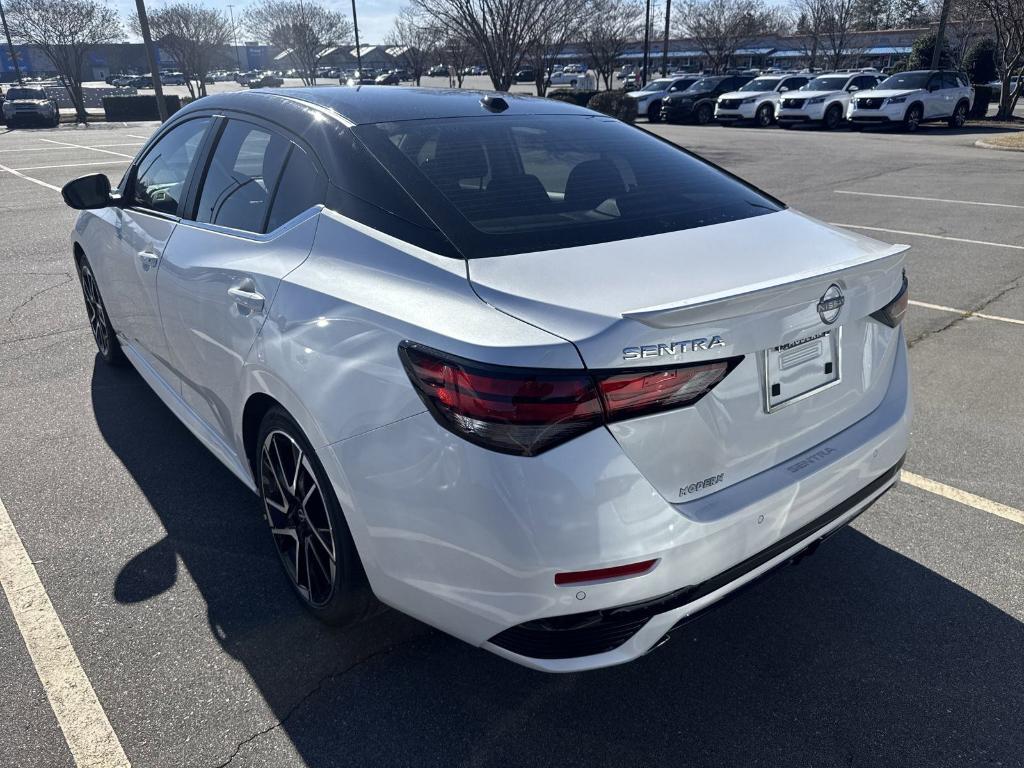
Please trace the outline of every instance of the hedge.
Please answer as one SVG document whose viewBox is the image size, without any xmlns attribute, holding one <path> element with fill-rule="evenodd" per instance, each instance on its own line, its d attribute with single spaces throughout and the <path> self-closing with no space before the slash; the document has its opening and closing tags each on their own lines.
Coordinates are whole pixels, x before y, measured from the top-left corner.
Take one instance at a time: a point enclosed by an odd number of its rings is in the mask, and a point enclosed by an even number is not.
<svg viewBox="0 0 1024 768">
<path fill-rule="evenodd" d="M 160 120 L 158 107 L 155 95 L 135 95 L 133 96 L 107 96 L 102 99 L 103 107 L 107 121 L 129 121 Z M 181 100 L 177 95 L 164 95 L 168 115 L 175 113 L 182 107 Z"/>
<path fill-rule="evenodd" d="M 588 103 L 598 91 L 592 90 L 564 89 L 552 89 L 547 92 L 547 97 L 552 99 L 575 104 L 582 107 L 586 107 Z"/>
<path fill-rule="evenodd" d="M 969 116 L 971 119 L 982 119 L 986 117 L 995 90 L 990 86 L 986 85 L 974 84 L 975 98 Z"/>
<path fill-rule="evenodd" d="M 633 123 L 637 116 L 637 104 L 635 99 L 626 96 L 625 91 L 606 91 L 594 94 L 585 105 L 589 108 L 617 118 L 627 123 Z"/>
</svg>

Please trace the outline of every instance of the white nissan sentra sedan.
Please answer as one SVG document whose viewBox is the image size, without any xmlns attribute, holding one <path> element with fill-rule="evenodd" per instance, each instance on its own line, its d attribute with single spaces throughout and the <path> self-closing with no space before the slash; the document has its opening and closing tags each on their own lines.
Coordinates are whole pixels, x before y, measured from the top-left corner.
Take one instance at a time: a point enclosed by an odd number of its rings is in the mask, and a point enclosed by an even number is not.
<svg viewBox="0 0 1024 768">
<path fill-rule="evenodd" d="M 432 89 L 365 87 L 235 93 L 207 96 L 175 114 L 144 146 L 114 190 L 105 176 L 87 176 L 64 187 L 65 201 L 83 211 L 73 231 L 73 253 L 100 356 L 107 363 L 130 362 L 195 436 L 261 498 L 273 542 L 299 597 L 325 622 L 354 623 L 380 602 L 518 663 L 546 671 L 574 671 L 622 663 L 650 651 L 676 626 L 747 583 L 804 553 L 862 512 L 894 483 L 907 446 L 910 409 L 902 318 L 907 304 L 905 249 L 818 223 L 686 151 L 614 119 L 555 100 Z"/>
</svg>

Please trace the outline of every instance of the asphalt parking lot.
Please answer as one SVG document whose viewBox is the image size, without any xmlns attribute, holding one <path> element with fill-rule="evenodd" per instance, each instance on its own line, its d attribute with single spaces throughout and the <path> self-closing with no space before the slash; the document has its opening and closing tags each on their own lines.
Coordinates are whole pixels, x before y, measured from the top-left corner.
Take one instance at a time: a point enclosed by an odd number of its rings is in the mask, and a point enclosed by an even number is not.
<svg viewBox="0 0 1024 768">
<path fill-rule="evenodd" d="M 541 765 L 830 766 L 1024 766 L 1024 344 L 1024 154 L 977 149 L 974 133 L 929 127 L 913 135 L 653 125 L 652 130 L 720 164 L 812 216 L 888 241 L 912 244 L 908 267 L 913 303 L 907 319 L 916 416 L 905 481 L 809 557 L 674 633 L 671 642 L 631 665 L 576 676 L 549 676 L 523 669 L 389 611 L 350 632 L 332 632 L 308 617 L 289 589 L 254 498 L 179 424 L 132 369 L 106 369 L 97 359 L 71 260 L 68 235 L 76 216 L 60 202 L 59 186 L 77 175 L 104 171 L 115 181 L 154 125 L 0 132 L 0 543 L 7 591 L 12 572 L 28 590 L 34 572 L 43 590 L 19 596 L 36 619 L 16 621 L 7 600 L 0 600 L 0 765 L 19 767 L 95 764 L 148 766 Z M 19 566 L 11 556 L 21 545 L 31 561 Z"/>
</svg>

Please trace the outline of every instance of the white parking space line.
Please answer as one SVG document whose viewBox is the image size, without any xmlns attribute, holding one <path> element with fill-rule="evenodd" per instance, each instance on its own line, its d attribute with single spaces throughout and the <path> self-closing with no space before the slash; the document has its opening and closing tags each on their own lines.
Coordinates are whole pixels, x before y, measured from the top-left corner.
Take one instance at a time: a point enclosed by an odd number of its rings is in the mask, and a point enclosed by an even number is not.
<svg viewBox="0 0 1024 768">
<path fill-rule="evenodd" d="M 108 165 L 126 163 L 130 161 L 123 159 L 110 159 L 110 160 L 86 162 L 72 163 L 53 165 L 47 165 L 24 167 L 10 170 L 14 171 L 25 171 L 47 169 L 55 169 L 85 166 Z"/>
<path fill-rule="evenodd" d="M 924 308 L 958 314 L 964 317 L 974 317 L 1020 325 L 1024 325 L 1024 320 L 1017 319 L 958 309 L 946 306 L 927 303 L 913 300 L 909 300 L 908 304 Z"/>
<path fill-rule="evenodd" d="M 901 480 L 906 483 L 922 490 L 935 494 L 981 511 L 989 513 L 1019 524 L 1024 526 L 1024 512 L 1014 508 L 907 471 L 903 470 L 901 474 Z"/>
<path fill-rule="evenodd" d="M 148 140 L 148 138 L 150 137 L 131 134 L 126 134 L 126 136 L 139 139 Z"/>
<path fill-rule="evenodd" d="M 57 192 L 61 192 L 61 188 L 43 181 L 28 176 L 16 170 L 12 169 L 0 164 L 0 171 L 5 171 L 25 180 L 47 188 Z"/>
<path fill-rule="evenodd" d="M 828 223 L 833 226 L 894 234 L 943 240 L 978 245 L 1005 248 L 1024 251 L 1024 245 L 1019 245 L 969 239 L 925 233 L 897 230 L 885 228 L 834 222 Z"/>
<path fill-rule="evenodd" d="M 1018 205 L 1014 204 L 959 200 L 918 196 L 888 194 L 845 190 L 833 190 L 837 194 L 895 199 L 899 199 L 964 205 L 994 207 L 1016 209 L 1024 210 L 1024 205 Z"/>
<path fill-rule="evenodd" d="M 40 141 L 67 147 L 73 147 L 79 149 L 90 150 L 125 158 L 132 159 L 134 155 L 131 155 L 107 149 L 85 145 L 74 144 L 50 139 L 41 138 Z"/>
<path fill-rule="evenodd" d="M 131 765 L 89 681 L 4 505 L 0 500 L 0 582 L 40 680 L 78 768 L 118 768 Z"/>
<path fill-rule="evenodd" d="M 54 147 L 26 147 L 28 148 L 10 149 L 1 149 L 0 153 L 12 153 L 35 152 L 45 151 L 50 152 L 56 151 Z M 120 143 L 92 145 L 88 148 L 92 149 L 97 149 L 111 147 L 141 146 L 142 142 L 128 142 L 126 143 Z M 78 148 L 69 146 L 62 149 Z"/>
</svg>

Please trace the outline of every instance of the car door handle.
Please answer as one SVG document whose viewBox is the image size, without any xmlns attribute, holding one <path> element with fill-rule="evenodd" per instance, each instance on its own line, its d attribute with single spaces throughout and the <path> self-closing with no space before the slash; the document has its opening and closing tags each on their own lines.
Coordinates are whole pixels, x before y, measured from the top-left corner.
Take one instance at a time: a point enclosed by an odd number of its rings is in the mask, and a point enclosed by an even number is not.
<svg viewBox="0 0 1024 768">
<path fill-rule="evenodd" d="M 234 300 L 237 305 L 251 312 L 256 313 L 262 312 L 264 307 L 265 297 L 261 294 L 255 291 L 250 291 L 240 287 L 233 287 L 228 289 L 228 293 Z"/>
<path fill-rule="evenodd" d="M 144 272 L 158 265 L 160 258 L 159 254 L 150 250 L 139 251 L 138 255 Z"/>
</svg>

